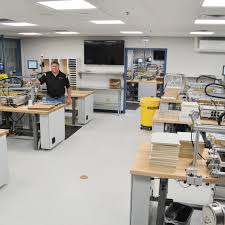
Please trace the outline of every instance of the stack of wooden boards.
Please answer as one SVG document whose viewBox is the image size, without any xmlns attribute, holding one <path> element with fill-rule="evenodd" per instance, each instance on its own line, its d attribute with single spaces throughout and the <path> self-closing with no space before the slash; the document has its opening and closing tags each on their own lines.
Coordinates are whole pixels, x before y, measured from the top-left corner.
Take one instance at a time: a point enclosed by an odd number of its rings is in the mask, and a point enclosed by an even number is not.
<svg viewBox="0 0 225 225">
<path fill-rule="evenodd" d="M 164 166 L 167 167 L 176 168 L 176 164 L 179 158 L 180 146 L 178 135 L 174 133 L 173 133 L 154 132 L 151 136 L 151 145 L 150 162 L 154 165 Z"/>
<path fill-rule="evenodd" d="M 192 141 L 195 142 L 195 134 L 193 133 L 186 132 L 170 133 L 156 132 L 151 134 L 151 143 L 150 160 L 151 164 L 159 166 L 174 168 L 176 168 L 176 164 L 179 159 L 180 158 L 184 158 L 193 159 L 194 153 L 193 155 L 194 150 L 193 146 Z M 202 156 L 205 147 L 204 143 L 203 138 L 200 136 L 199 138 L 198 151 Z"/>
<path fill-rule="evenodd" d="M 192 142 L 192 140 L 194 144 L 195 140 L 195 135 L 194 133 L 184 132 L 177 132 L 180 144 L 180 152 L 179 157 L 184 158 L 188 158 L 193 159 L 194 153 L 193 155 L 194 150 Z M 200 154 L 202 155 L 204 150 L 204 142 L 202 137 L 200 135 L 199 140 L 198 149 Z M 191 136 L 192 134 L 192 138 Z"/>
</svg>

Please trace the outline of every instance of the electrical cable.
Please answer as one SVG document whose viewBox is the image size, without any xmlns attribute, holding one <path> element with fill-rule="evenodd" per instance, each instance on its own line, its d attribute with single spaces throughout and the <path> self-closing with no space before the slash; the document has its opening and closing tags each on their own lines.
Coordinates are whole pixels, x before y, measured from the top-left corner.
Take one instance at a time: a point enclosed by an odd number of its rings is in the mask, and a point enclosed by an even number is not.
<svg viewBox="0 0 225 225">
<path fill-rule="evenodd" d="M 207 75 L 201 75 L 196 78 L 196 82 L 200 81 L 198 80 L 202 78 L 207 78 L 211 79 L 215 82 L 216 81 L 220 81 L 220 79 L 212 77 L 213 76 Z"/>
<path fill-rule="evenodd" d="M 207 96 L 216 98 L 225 99 L 225 95 L 224 97 L 222 96 L 217 96 L 210 94 L 207 92 L 207 88 L 211 86 L 223 87 L 225 90 L 225 86 L 220 84 L 212 83 L 208 84 L 205 86 L 205 93 Z"/>
<path fill-rule="evenodd" d="M 191 141 L 193 149 L 193 153 L 194 151 L 194 144 L 192 134 L 193 136 L 193 131 L 191 127 Z M 198 154 L 203 160 L 207 161 L 199 152 Z"/>
</svg>

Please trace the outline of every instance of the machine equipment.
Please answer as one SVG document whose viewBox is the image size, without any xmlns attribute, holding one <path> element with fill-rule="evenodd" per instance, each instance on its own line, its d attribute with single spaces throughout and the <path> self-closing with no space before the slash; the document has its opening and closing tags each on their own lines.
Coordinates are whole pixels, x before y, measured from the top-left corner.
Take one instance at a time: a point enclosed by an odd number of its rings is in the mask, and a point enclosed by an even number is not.
<svg viewBox="0 0 225 225">
<path fill-rule="evenodd" d="M 199 106 L 200 112 L 200 117 L 203 118 L 214 119 L 218 119 L 221 114 L 225 111 L 225 106 L 220 104 L 221 105 L 213 104 L 214 105 L 206 104 L 200 104 L 200 108 Z"/>
<path fill-rule="evenodd" d="M 225 204 L 218 202 L 214 202 L 212 203 L 207 205 L 203 207 L 203 218 L 205 225 L 225 225 Z"/>
</svg>

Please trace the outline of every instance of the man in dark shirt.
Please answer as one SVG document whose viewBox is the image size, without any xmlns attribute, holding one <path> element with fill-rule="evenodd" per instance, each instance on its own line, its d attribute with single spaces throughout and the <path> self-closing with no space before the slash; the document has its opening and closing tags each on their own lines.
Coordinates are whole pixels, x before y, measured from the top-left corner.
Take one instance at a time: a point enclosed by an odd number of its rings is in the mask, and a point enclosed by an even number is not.
<svg viewBox="0 0 225 225">
<path fill-rule="evenodd" d="M 47 96 L 46 100 L 49 102 L 54 102 L 65 103 L 68 105 L 72 104 L 71 103 L 71 89 L 69 81 L 67 76 L 59 70 L 59 64 L 57 61 L 53 61 L 51 64 L 51 71 L 48 72 L 39 79 L 39 82 L 42 86 L 42 84 L 46 83 L 47 89 Z M 67 97 L 65 102 L 65 100 L 65 87 L 67 90 Z"/>
</svg>

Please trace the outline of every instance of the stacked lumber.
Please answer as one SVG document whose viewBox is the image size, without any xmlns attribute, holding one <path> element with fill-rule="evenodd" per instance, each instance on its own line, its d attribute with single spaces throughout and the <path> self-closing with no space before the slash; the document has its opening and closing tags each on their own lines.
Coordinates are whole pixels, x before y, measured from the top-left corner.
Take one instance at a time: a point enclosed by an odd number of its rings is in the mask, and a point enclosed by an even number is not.
<svg viewBox="0 0 225 225">
<path fill-rule="evenodd" d="M 151 143 L 150 161 L 153 165 L 157 165 L 161 166 L 168 167 L 176 168 L 176 164 L 178 160 L 179 156 L 180 146 L 179 140 L 177 134 L 171 133 L 156 132 L 151 135 Z"/>
<path fill-rule="evenodd" d="M 180 92 L 180 88 L 166 88 L 165 91 L 164 96 L 163 94 L 162 99 L 169 100 L 177 100 L 178 97 Z"/>
<path fill-rule="evenodd" d="M 178 136 L 180 144 L 180 152 L 179 157 L 184 158 L 188 158 L 193 159 L 194 153 L 193 155 L 194 150 L 193 145 L 191 140 L 193 140 L 193 144 L 195 141 L 195 133 L 185 132 L 178 132 Z M 203 139 L 200 135 L 199 137 L 199 142 L 198 146 L 199 152 L 202 156 L 204 149 L 205 146 L 204 143 Z M 192 139 L 191 137 L 192 134 Z"/>
</svg>

